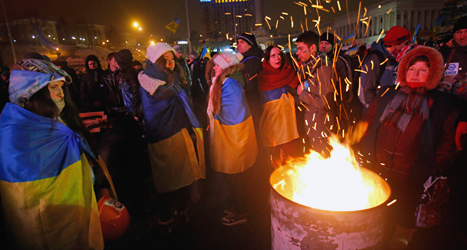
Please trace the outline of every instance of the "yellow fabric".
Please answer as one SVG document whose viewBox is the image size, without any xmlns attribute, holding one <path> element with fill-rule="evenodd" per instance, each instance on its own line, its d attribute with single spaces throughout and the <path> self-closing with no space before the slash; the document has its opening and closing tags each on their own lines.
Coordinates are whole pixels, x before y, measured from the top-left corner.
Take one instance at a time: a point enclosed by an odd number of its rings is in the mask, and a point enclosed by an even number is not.
<svg viewBox="0 0 467 250">
<path fill-rule="evenodd" d="M 90 167 L 84 153 L 81 160 L 64 169 L 58 176 L 34 181 L 13 183 L 0 180 L 1 197 L 10 241 L 13 249 L 46 249 L 50 250 L 83 249 L 103 249 L 104 246 L 96 200 L 92 184 Z"/>
<path fill-rule="evenodd" d="M 235 125 L 222 125 L 217 119 L 211 119 L 211 160 L 212 158 L 211 164 L 212 168 L 216 171 L 229 174 L 233 174 L 243 172 L 255 163 L 258 151 L 254 127 L 252 118 L 251 116 L 243 122 Z"/>
<path fill-rule="evenodd" d="M 296 112 L 295 114 L 294 99 L 290 93 L 283 93 L 280 99 L 268 102 L 263 105 L 263 111 L 260 123 L 260 128 L 259 130 L 261 134 L 260 140 L 263 147 L 274 147 L 291 141 L 299 137 L 297 129 Z"/>
<path fill-rule="evenodd" d="M 204 147 L 203 134 L 200 128 L 194 129 L 197 140 L 197 148 L 199 159 L 197 158 L 193 142 L 187 130 L 188 129 L 183 129 L 178 133 L 167 139 L 156 143 L 148 144 L 150 160 L 153 172 L 153 176 L 157 192 L 161 193 L 173 191 L 186 186 L 201 178 L 205 179 L 205 170 Z"/>
</svg>

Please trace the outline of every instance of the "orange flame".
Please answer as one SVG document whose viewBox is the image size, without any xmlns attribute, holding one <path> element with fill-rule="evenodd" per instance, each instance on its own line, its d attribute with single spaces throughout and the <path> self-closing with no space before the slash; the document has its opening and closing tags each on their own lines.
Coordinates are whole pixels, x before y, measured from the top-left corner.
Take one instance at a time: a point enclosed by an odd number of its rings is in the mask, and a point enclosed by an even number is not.
<svg viewBox="0 0 467 250">
<path fill-rule="evenodd" d="M 390 191 L 388 184 L 380 177 L 373 172 L 363 168 L 359 168 L 353 153 L 349 147 L 340 143 L 336 135 L 329 138 L 330 145 L 333 147 L 329 158 L 325 158 L 319 154 L 313 151 L 303 159 L 290 161 L 284 166 L 276 170 L 280 172 L 280 178 L 270 178 L 274 189 L 287 198 L 303 205 L 318 209 L 333 211 L 348 211 L 361 210 L 377 206 L 389 199 Z"/>
</svg>

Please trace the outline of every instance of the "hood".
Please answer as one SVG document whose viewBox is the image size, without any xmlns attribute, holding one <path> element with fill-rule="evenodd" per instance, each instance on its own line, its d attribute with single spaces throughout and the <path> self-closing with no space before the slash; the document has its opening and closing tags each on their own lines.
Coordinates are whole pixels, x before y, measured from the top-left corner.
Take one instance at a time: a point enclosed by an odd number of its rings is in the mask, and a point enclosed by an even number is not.
<svg viewBox="0 0 467 250">
<path fill-rule="evenodd" d="M 382 39 L 380 39 L 379 43 L 373 42 L 371 46 L 371 48 L 379 51 L 383 53 L 384 55 L 389 56 L 391 55 L 384 45 L 384 40 Z"/>
<path fill-rule="evenodd" d="M 438 84 L 443 76 L 444 68 L 444 63 L 442 55 L 435 49 L 430 47 L 422 46 L 414 49 L 406 53 L 402 58 L 398 67 L 397 78 L 397 82 L 400 82 L 400 86 L 409 86 L 406 80 L 406 76 L 408 68 L 409 63 L 414 56 L 425 55 L 429 60 L 431 65 L 430 70 L 427 77 L 427 80 L 424 86 L 429 90 L 436 88 Z"/>
<path fill-rule="evenodd" d="M 220 75 L 220 79 L 224 79 L 228 77 L 232 78 L 238 81 L 244 86 L 244 82 L 243 75 L 241 72 L 243 70 L 244 66 L 244 64 L 243 63 L 239 63 L 228 67 L 223 70 Z M 241 74 L 236 74 L 235 72 L 239 72 Z"/>
<path fill-rule="evenodd" d="M 97 64 L 97 69 L 98 71 L 102 70 L 102 68 L 99 60 L 97 56 L 93 55 L 89 55 L 89 57 L 88 55 L 85 62 L 86 72 L 89 72 L 90 70 L 89 65 L 88 67 L 88 62 L 92 60 L 93 62 L 94 60 Z"/>
<path fill-rule="evenodd" d="M 254 56 L 259 57 L 261 59 L 263 56 L 263 52 L 260 48 L 256 46 L 252 46 L 248 51 L 243 54 L 244 59 L 249 57 Z"/>
<path fill-rule="evenodd" d="M 132 54 L 128 49 L 124 49 L 122 50 L 121 50 L 115 54 L 115 58 L 118 65 L 123 72 L 125 72 L 129 68 L 133 67 L 132 63 L 133 59 Z"/>
</svg>

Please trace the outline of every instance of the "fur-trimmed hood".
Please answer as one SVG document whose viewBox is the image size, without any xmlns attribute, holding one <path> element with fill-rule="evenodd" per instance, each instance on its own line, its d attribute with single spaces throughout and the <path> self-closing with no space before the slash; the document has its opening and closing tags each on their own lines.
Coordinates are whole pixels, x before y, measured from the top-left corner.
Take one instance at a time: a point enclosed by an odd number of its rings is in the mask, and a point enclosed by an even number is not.
<svg viewBox="0 0 467 250">
<path fill-rule="evenodd" d="M 399 82 L 401 86 L 409 86 L 407 82 L 406 78 L 409 62 L 416 56 L 422 55 L 426 56 L 429 60 L 431 65 L 430 68 L 425 85 L 426 89 L 429 90 L 435 89 L 443 77 L 444 67 L 444 63 L 442 55 L 436 49 L 429 47 L 425 46 L 421 46 L 414 49 L 406 53 L 402 58 L 398 67 L 397 78 L 397 82 Z"/>
<path fill-rule="evenodd" d="M 219 78 L 223 81 L 228 77 L 235 72 L 243 70 L 245 66 L 243 63 L 239 63 L 228 67 L 224 69 L 223 70 L 219 76 Z M 244 84 L 244 83 L 243 79 L 238 79 L 234 77 L 231 78 L 234 78 L 242 83 L 243 86 Z"/>
</svg>

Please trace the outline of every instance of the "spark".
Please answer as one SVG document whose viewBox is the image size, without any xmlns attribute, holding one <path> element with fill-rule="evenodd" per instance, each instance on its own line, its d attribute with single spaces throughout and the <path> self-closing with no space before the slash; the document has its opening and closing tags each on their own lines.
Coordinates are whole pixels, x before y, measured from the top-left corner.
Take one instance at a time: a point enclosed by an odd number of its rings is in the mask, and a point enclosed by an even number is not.
<svg viewBox="0 0 467 250">
<path fill-rule="evenodd" d="M 271 30 L 271 27 L 269 23 L 267 18 L 265 18 L 266 21 L 270 30 Z"/>
<path fill-rule="evenodd" d="M 333 35 L 340 41 L 342 41 L 342 39 L 336 34 Z"/>
<path fill-rule="evenodd" d="M 398 87 L 399 87 L 400 83 L 401 82 L 398 82 L 395 88 L 396 91 Z"/>
<path fill-rule="evenodd" d="M 381 62 L 380 65 L 382 65 L 388 61 L 388 58 L 386 58 L 385 61 Z"/>
<path fill-rule="evenodd" d="M 278 28 L 279 20 L 279 18 L 276 22 L 276 30 Z"/>
<path fill-rule="evenodd" d="M 267 16 L 265 16 L 266 19 L 271 20 L 271 18 Z"/>
<path fill-rule="evenodd" d="M 386 90 L 381 96 L 382 97 L 388 92 L 389 88 L 387 89 Z"/>
<path fill-rule="evenodd" d="M 392 8 L 390 8 L 387 13 L 388 15 L 392 10 Z"/>
<path fill-rule="evenodd" d="M 304 11 L 304 15 L 307 15 L 306 6 L 303 6 Z"/>
<path fill-rule="evenodd" d="M 335 11 L 333 7 L 331 7 L 331 8 L 333 12 L 334 14 L 335 12 Z"/>
<path fill-rule="evenodd" d="M 338 0 L 337 3 L 339 11 L 341 11 L 341 9 L 340 2 Z"/>
<path fill-rule="evenodd" d="M 367 72 L 359 69 L 354 69 L 354 71 L 356 71 L 367 74 Z"/>
<path fill-rule="evenodd" d="M 371 61 L 371 70 L 375 69 L 374 68 L 374 64 L 372 60 Z"/>
<path fill-rule="evenodd" d="M 398 200 L 396 199 L 394 199 L 394 200 L 387 204 L 387 206 L 389 206 L 393 204 Z"/>
<path fill-rule="evenodd" d="M 325 8 L 321 5 L 312 5 L 311 7 L 318 9 L 322 9 Z"/>
<path fill-rule="evenodd" d="M 365 35 L 363 36 L 367 36 L 368 29 L 370 25 L 371 17 L 370 15 L 368 22 L 366 23 L 367 27 L 366 28 Z"/>
<path fill-rule="evenodd" d="M 288 15 L 288 13 L 284 12 L 281 13 L 284 15 Z"/>
<path fill-rule="evenodd" d="M 305 20 L 306 30 L 307 32 L 309 30 L 307 21 L 307 17 Z"/>
<path fill-rule="evenodd" d="M 292 16 L 290 16 L 291 22 L 291 28 L 293 28 L 294 24 Z"/>
<path fill-rule="evenodd" d="M 361 77 L 359 77 L 359 81 L 358 90 L 358 96 L 360 96 L 361 86 Z"/>
<path fill-rule="evenodd" d="M 308 127 L 308 122 L 309 121 L 305 120 L 305 123 Z"/>
<path fill-rule="evenodd" d="M 283 20 L 285 20 L 283 16 L 281 16 L 279 17 Z"/>
<path fill-rule="evenodd" d="M 381 36 L 384 32 L 385 31 L 383 28 L 376 42 L 377 43 L 379 43 L 379 41 L 381 37 Z"/>
<path fill-rule="evenodd" d="M 363 17 L 365 17 L 367 12 L 367 8 L 365 6 L 364 9 L 364 13 Z"/>
</svg>

